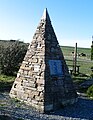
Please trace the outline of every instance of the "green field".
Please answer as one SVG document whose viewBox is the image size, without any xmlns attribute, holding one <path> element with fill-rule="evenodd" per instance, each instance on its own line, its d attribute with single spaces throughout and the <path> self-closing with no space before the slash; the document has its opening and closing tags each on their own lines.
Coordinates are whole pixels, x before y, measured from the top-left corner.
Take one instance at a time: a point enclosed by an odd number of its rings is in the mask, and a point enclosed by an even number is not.
<svg viewBox="0 0 93 120">
<path fill-rule="evenodd" d="M 87 55 L 85 57 L 81 56 L 77 57 L 77 65 L 81 66 L 80 67 L 80 73 L 82 73 L 90 76 L 92 72 L 91 73 L 91 68 L 93 65 L 93 61 L 90 60 L 91 53 L 91 49 L 89 48 L 78 48 L 77 51 L 77 53 L 83 53 Z M 61 46 L 62 51 L 64 55 L 64 57 L 69 68 L 71 68 L 71 65 L 73 65 L 73 57 L 72 52 L 74 51 L 74 47 L 65 46 Z"/>
<path fill-rule="evenodd" d="M 74 51 L 74 47 L 66 46 L 61 46 L 61 48 L 65 56 L 67 56 L 71 55 L 71 52 Z M 78 46 L 77 52 L 79 53 L 83 53 L 87 54 L 87 57 L 90 58 L 91 52 L 90 54 L 91 50 L 90 48 L 79 48 Z"/>
</svg>

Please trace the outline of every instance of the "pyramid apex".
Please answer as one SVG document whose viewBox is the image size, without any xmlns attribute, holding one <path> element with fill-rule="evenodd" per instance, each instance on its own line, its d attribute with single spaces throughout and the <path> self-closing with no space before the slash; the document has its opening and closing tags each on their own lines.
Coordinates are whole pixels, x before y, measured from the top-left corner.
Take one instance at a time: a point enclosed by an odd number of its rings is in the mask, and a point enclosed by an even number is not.
<svg viewBox="0 0 93 120">
<path fill-rule="evenodd" d="M 43 14 L 41 18 L 42 20 L 46 20 L 50 21 L 50 19 L 47 8 L 45 8 Z"/>
</svg>

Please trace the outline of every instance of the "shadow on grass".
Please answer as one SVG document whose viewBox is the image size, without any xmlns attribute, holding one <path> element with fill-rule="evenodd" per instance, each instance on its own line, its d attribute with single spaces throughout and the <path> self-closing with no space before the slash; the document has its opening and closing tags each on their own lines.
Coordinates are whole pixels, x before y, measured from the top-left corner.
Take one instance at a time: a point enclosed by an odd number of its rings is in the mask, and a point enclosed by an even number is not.
<svg viewBox="0 0 93 120">
<path fill-rule="evenodd" d="M 0 82 L 0 92 L 9 91 L 10 91 L 11 88 L 13 84 L 13 81 L 9 82 Z"/>
</svg>

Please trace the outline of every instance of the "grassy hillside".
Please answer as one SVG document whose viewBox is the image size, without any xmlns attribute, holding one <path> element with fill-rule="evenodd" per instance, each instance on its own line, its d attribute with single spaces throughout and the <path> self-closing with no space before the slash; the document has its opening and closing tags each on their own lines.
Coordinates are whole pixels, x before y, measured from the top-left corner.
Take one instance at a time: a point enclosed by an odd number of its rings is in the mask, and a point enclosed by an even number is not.
<svg viewBox="0 0 93 120">
<path fill-rule="evenodd" d="M 90 48 L 78 48 L 77 53 L 80 53 L 78 54 L 83 53 L 87 55 L 85 57 L 81 56 L 78 56 L 77 59 L 77 65 L 81 66 L 80 67 L 80 72 L 85 74 L 90 75 L 91 73 L 91 66 L 93 66 L 93 61 L 90 60 L 91 50 Z M 72 52 L 74 51 L 74 47 L 65 46 L 61 46 L 62 52 L 63 50 L 64 57 L 69 68 L 72 67 L 69 65 L 73 65 L 73 56 Z"/>
<path fill-rule="evenodd" d="M 74 47 L 66 46 L 61 46 L 61 48 L 65 56 L 71 56 L 71 54 L 74 50 Z M 77 51 L 79 53 L 85 53 L 87 56 L 87 58 L 90 58 L 91 52 L 90 54 L 91 50 L 90 48 L 78 48 Z"/>
</svg>

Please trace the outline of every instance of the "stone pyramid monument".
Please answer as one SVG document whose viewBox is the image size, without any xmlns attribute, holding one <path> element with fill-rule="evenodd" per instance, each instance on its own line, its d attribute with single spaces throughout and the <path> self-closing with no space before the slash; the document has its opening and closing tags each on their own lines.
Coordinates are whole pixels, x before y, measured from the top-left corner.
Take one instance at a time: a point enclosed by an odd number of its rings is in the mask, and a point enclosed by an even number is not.
<svg viewBox="0 0 93 120">
<path fill-rule="evenodd" d="M 20 100 L 25 102 L 26 104 L 30 105 L 40 111 L 45 112 L 57 109 L 61 107 L 62 106 L 75 103 L 77 100 L 77 95 L 73 86 L 73 83 L 70 75 L 68 71 L 68 68 L 65 62 L 64 57 L 58 42 L 53 28 L 51 22 L 47 9 L 45 9 L 42 17 L 34 35 L 31 43 L 28 48 L 28 50 L 25 56 L 21 66 L 18 72 L 17 76 L 10 92 L 10 97 L 12 98 L 16 98 Z"/>
</svg>

